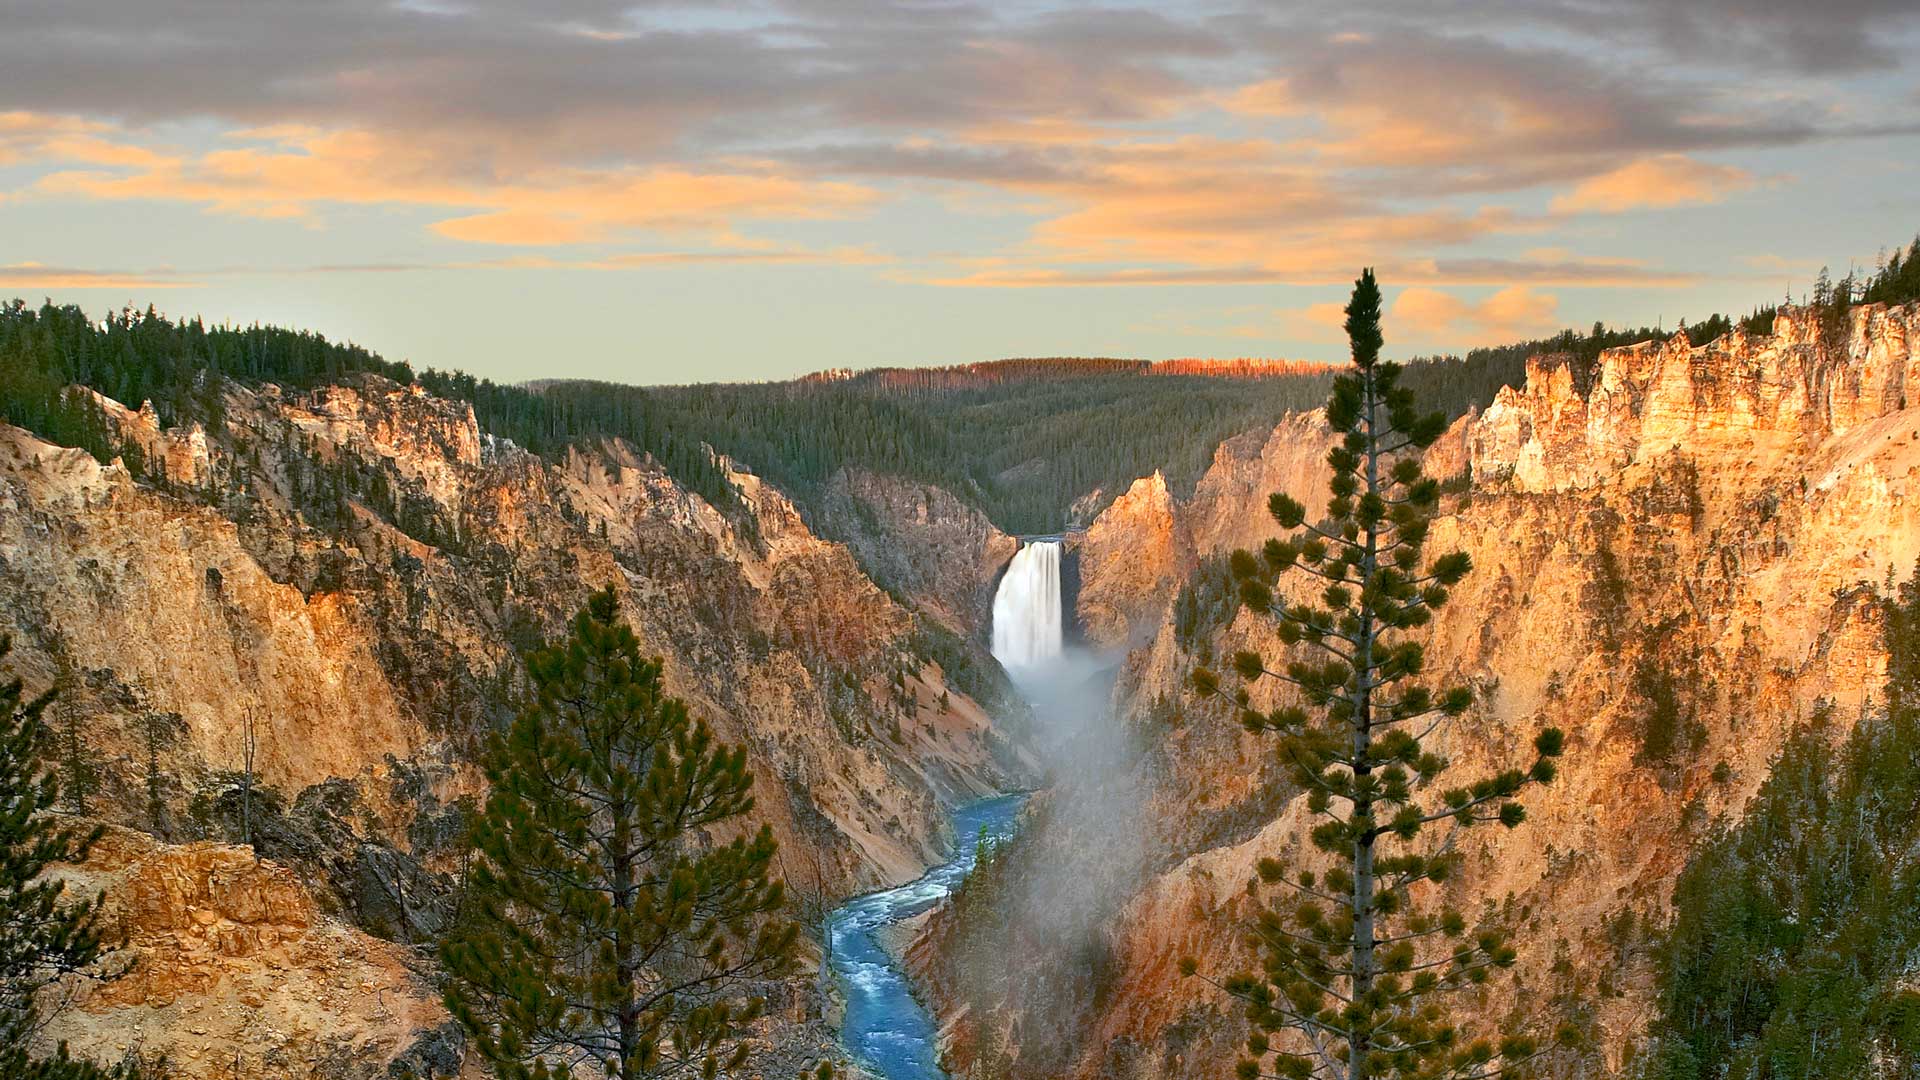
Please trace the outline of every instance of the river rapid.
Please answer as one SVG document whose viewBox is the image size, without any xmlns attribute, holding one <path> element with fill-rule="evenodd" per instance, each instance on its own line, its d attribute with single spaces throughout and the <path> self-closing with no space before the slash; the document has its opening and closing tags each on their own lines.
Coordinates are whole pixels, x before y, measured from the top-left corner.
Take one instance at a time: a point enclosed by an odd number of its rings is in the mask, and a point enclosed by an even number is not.
<svg viewBox="0 0 1920 1080">
<path fill-rule="evenodd" d="M 951 894 L 974 868 L 980 833 L 1001 841 L 1013 835 L 1025 795 L 1011 795 L 976 801 L 956 810 L 952 818 L 957 847 L 953 859 L 907 885 L 854 898 L 834 911 L 826 925 L 830 965 L 848 1000 L 840 1040 L 857 1063 L 883 1080 L 949 1080 L 936 1061 L 936 1023 L 913 994 L 909 979 L 876 940 L 876 931 L 929 909 Z"/>
</svg>

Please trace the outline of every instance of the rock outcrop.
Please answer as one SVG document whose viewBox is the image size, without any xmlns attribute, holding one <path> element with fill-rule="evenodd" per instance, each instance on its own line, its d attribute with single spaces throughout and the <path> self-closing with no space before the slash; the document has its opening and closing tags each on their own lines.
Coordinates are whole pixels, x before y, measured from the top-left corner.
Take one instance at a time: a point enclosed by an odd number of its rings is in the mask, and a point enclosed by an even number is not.
<svg viewBox="0 0 1920 1080">
<path fill-rule="evenodd" d="M 1825 343 L 1803 312 L 1783 311 L 1771 336 L 1736 334 L 1697 348 L 1681 337 L 1607 352 L 1586 372 L 1565 358 L 1536 357 L 1524 388 L 1505 390 L 1486 412 L 1459 423 L 1431 458 L 1435 476 L 1471 471 L 1471 487 L 1448 497 L 1429 551 L 1466 550 L 1476 566 L 1430 629 L 1426 664 L 1434 680 L 1472 685 L 1479 703 L 1437 740 L 1462 777 L 1518 763 L 1537 729 L 1557 724 L 1569 735 L 1560 779 L 1528 797 L 1529 822 L 1517 830 L 1471 830 L 1459 840 L 1468 860 L 1450 898 L 1470 913 L 1513 925 L 1522 962 L 1466 1006 L 1475 1016 L 1526 1021 L 1577 1009 L 1593 1020 L 1606 1066 L 1618 1069 L 1649 1015 L 1651 931 L 1665 920 L 1672 879 L 1715 820 L 1740 813 L 1788 735 L 1823 717 L 1836 737 L 1877 705 L 1886 667 L 1875 592 L 1913 572 L 1920 543 L 1920 308 L 1856 307 L 1846 339 Z M 1223 445 L 1194 498 L 1167 510 L 1150 500 L 1112 506 L 1093 527 L 1157 543 L 1144 560 L 1100 559 L 1083 565 L 1083 593 L 1159 624 L 1127 631 L 1151 640 L 1131 653 L 1115 697 L 1148 750 L 1132 776 L 1147 800 L 1149 871 L 1110 883 L 1112 913 L 1082 940 L 1035 938 L 1016 947 L 1024 971 L 1101 956 L 1100 978 L 1081 1001 L 1045 1017 L 967 998 L 964 986 L 945 987 L 952 1059 L 982 1075 L 1153 1078 L 1229 1074 L 1243 1029 L 1238 1010 L 1202 981 L 1178 977 L 1176 959 L 1188 954 L 1219 975 L 1245 964 L 1233 927 L 1256 858 L 1300 847 L 1308 818 L 1266 745 L 1211 707 L 1192 704 L 1183 683 L 1201 656 L 1281 647 L 1246 614 L 1187 650 L 1153 604 L 1166 537 L 1183 533 L 1195 559 L 1272 536 L 1265 494 L 1283 489 L 1316 509 L 1324 502 L 1325 429 L 1306 416 Z M 1042 822 L 1034 864 L 1097 875 L 1099 857 L 1074 859 L 1088 837 L 1047 834 Z"/>
<path fill-rule="evenodd" d="M 102 929 L 119 947 L 104 966 L 115 976 L 104 980 L 71 978 L 45 991 L 57 1034 L 78 1054 L 99 1061 L 139 1060 L 178 1077 L 340 1078 L 389 1075 L 397 1067 L 449 1077 L 460 1065 L 458 1045 L 422 954 L 321 914 L 294 870 L 260 860 L 249 849 L 209 842 L 171 846 L 129 829 L 111 829 L 82 866 L 62 869 L 69 888 L 82 894 L 104 892 Z"/>
<path fill-rule="evenodd" d="M 1090 643 L 1102 649 L 1134 645 L 1137 632 L 1154 629 L 1162 622 L 1195 559 L 1188 524 L 1175 513 L 1174 501 L 1163 475 L 1158 471 L 1136 482 L 1073 540 L 1078 559 L 1080 587 L 1073 603 L 1080 627 Z"/>
</svg>

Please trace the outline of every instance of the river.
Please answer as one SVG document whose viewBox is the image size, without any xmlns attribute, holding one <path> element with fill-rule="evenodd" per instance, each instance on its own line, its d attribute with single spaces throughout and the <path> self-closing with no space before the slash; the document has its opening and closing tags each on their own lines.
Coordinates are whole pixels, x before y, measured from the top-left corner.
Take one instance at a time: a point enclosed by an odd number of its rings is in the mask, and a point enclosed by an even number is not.
<svg viewBox="0 0 1920 1080">
<path fill-rule="evenodd" d="M 957 848 L 954 858 L 910 884 L 854 898 L 833 912 L 825 929 L 831 948 L 830 964 L 848 999 L 840 1040 L 857 1063 L 884 1080 L 949 1080 L 936 1061 L 936 1024 L 914 995 L 908 978 L 875 939 L 876 930 L 930 909 L 952 892 L 974 867 L 978 838 L 983 828 L 991 838 L 1004 839 L 1013 835 L 1024 794 L 979 800 L 957 809 L 952 816 Z"/>
</svg>

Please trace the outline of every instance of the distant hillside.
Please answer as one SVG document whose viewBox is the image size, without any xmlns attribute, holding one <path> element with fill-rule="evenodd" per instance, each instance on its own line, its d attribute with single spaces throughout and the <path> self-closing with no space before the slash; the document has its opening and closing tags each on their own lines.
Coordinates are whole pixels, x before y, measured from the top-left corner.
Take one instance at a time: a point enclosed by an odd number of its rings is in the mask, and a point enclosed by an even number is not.
<svg viewBox="0 0 1920 1080">
<path fill-rule="evenodd" d="M 471 402 L 484 429 L 542 454 L 616 436 L 651 454 L 677 479 L 725 509 L 734 496 L 702 444 L 727 454 L 785 489 L 808 516 L 818 515 L 824 486 L 844 467 L 891 474 L 943 487 L 1012 533 L 1047 533 L 1062 529 L 1074 504 L 1095 512 L 1138 477 L 1160 470 L 1177 496 L 1190 491 L 1223 439 L 1323 402 L 1333 370 L 1302 361 L 1084 358 L 1019 358 L 947 367 L 826 371 L 788 382 L 652 387 L 560 380 L 505 386 L 460 372 L 426 371 L 417 380 L 436 394 Z M 30 308 L 16 301 L 0 306 L 0 417 L 105 455 L 114 449 L 86 434 L 96 424 L 62 388 L 79 383 L 133 404 L 152 399 L 165 423 L 181 417 L 217 420 L 218 402 L 203 374 L 213 372 L 244 382 L 312 385 L 351 372 L 373 372 L 405 381 L 415 373 L 360 347 L 333 343 L 315 334 L 268 327 L 211 327 L 127 309 L 96 322 L 74 306 Z M 1664 336 L 1660 328 L 1614 329 L 1596 323 L 1591 330 L 1410 362 L 1405 380 L 1423 402 L 1454 416 L 1490 402 L 1501 387 L 1521 384 L 1529 355 L 1565 354 L 1577 373 L 1591 370 L 1601 350 Z M 1898 303 L 1920 293 L 1920 241 L 1865 281 L 1821 282 L 1810 302 L 1837 322 L 1855 299 Z M 1732 330 L 1735 319 L 1718 314 L 1683 327 L 1696 345 Z M 1758 327 L 1773 318 L 1768 306 L 1739 321 Z"/>
</svg>

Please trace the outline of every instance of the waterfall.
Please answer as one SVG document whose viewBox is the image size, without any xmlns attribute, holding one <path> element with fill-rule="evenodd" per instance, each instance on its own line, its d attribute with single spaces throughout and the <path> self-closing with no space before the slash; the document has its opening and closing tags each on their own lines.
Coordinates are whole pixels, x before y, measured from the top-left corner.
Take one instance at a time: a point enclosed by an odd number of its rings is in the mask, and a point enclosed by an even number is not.
<svg viewBox="0 0 1920 1080">
<path fill-rule="evenodd" d="M 993 601 L 992 616 L 992 654 L 1009 669 L 1032 668 L 1059 658 L 1062 652 L 1061 541 L 1028 542 L 1012 558 Z"/>
</svg>

